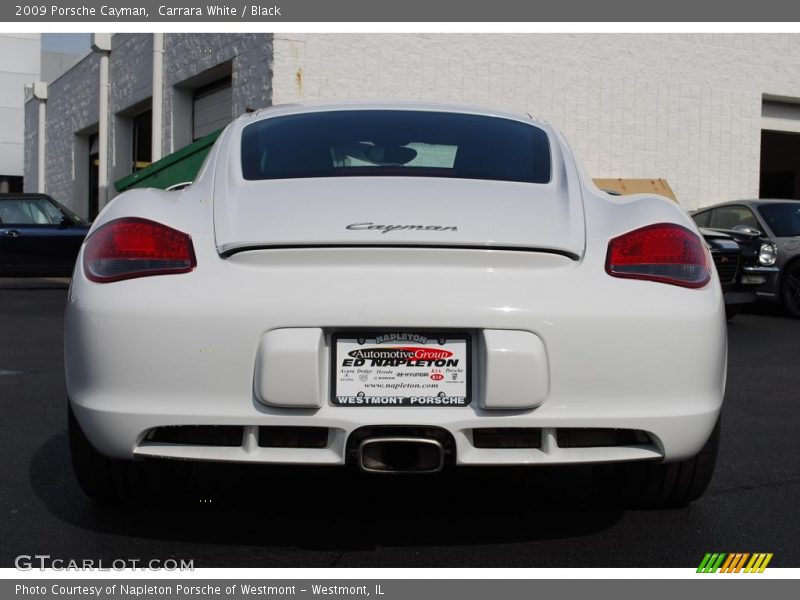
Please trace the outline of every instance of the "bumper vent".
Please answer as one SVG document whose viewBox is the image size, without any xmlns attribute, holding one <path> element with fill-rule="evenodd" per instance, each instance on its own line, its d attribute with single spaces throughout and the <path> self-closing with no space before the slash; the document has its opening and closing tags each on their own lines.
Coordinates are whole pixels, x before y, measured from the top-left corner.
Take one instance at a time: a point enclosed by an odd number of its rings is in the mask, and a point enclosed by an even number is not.
<svg viewBox="0 0 800 600">
<path fill-rule="evenodd" d="M 284 448 L 325 448 L 328 443 L 329 432 L 328 428 L 320 427 L 265 426 L 258 427 L 258 439 L 259 447 Z"/>
<path fill-rule="evenodd" d="M 631 446 L 652 443 L 650 437 L 644 431 L 625 429 L 604 429 L 582 428 L 559 428 L 556 433 L 558 446 L 562 448 L 583 448 L 598 447 Z"/>
<path fill-rule="evenodd" d="M 215 426 L 167 426 L 151 429 L 144 439 L 151 442 L 187 445 L 233 447 L 242 445 L 244 427 L 240 426 Z"/>
<path fill-rule="evenodd" d="M 594 448 L 650 445 L 654 442 L 647 433 L 639 430 L 606 428 L 558 428 L 546 430 L 550 433 L 554 432 L 556 437 L 556 445 L 560 448 Z M 545 431 L 540 428 L 477 428 L 472 430 L 472 442 L 474 447 L 484 449 L 523 449 L 528 448 L 540 450 L 543 446 L 543 435 Z"/>
<path fill-rule="evenodd" d="M 541 444 L 542 434 L 541 429 L 535 428 L 479 428 L 473 430 L 473 445 L 477 448 L 540 448 Z"/>
</svg>

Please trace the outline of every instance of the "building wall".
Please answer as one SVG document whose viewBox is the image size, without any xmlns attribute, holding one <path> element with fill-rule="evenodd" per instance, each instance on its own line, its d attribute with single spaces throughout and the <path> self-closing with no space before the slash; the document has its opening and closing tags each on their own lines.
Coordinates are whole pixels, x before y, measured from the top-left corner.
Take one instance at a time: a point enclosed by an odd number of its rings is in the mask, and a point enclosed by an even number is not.
<svg viewBox="0 0 800 600">
<path fill-rule="evenodd" d="M 97 131 L 99 106 L 99 55 L 94 53 L 88 55 L 48 86 L 46 137 L 46 149 L 47 163 L 45 179 L 46 192 L 79 214 L 86 215 L 88 203 L 88 193 L 85 176 L 88 172 L 88 136 Z"/>
<path fill-rule="evenodd" d="M 31 98 L 26 100 L 24 107 L 24 152 L 23 156 L 24 172 L 24 183 L 23 192 L 35 192 L 39 191 L 38 172 L 38 121 L 39 105 L 43 101 Z"/>
<path fill-rule="evenodd" d="M 38 80 L 40 68 L 39 59 L 41 44 L 39 34 L 23 34 L 1 33 L 0 38 L 0 179 L 4 176 L 23 176 L 24 166 L 24 113 L 25 85 Z"/>
<path fill-rule="evenodd" d="M 57 52 L 48 52 L 42 51 L 41 56 L 41 70 L 40 81 L 47 82 L 53 81 L 73 66 L 85 56 L 88 52 L 81 54 L 73 54 Z"/>
<path fill-rule="evenodd" d="M 165 41 L 165 88 L 164 93 L 165 127 L 162 150 L 167 154 L 179 149 L 191 141 L 191 115 L 187 114 L 192 88 L 211 82 L 201 78 L 202 74 L 218 66 L 229 64 L 232 81 L 232 112 L 235 117 L 249 109 L 271 105 L 272 51 L 272 34 L 176 34 L 167 35 Z"/>
<path fill-rule="evenodd" d="M 211 81 L 219 69 L 232 79 L 232 118 L 250 109 L 271 104 L 272 34 L 166 34 L 165 39 L 164 72 L 164 120 L 163 153 L 168 154 L 191 142 L 191 101 L 193 89 Z M 88 209 L 87 191 L 89 135 L 97 132 L 99 103 L 99 54 L 91 53 L 48 85 L 47 117 L 46 178 L 47 193 L 85 217 Z M 153 35 L 121 33 L 113 35 L 109 63 L 109 199 L 116 194 L 113 182 L 131 173 L 132 151 L 131 119 L 136 113 L 151 107 L 153 66 Z M 25 125 L 26 189 L 33 192 L 37 185 L 37 100 L 30 99 L 18 121 Z"/>
<path fill-rule="evenodd" d="M 370 99 L 401 99 L 457 101 L 528 112 L 561 128 L 591 177 L 625 177 L 666 178 L 687 210 L 736 197 L 756 197 L 758 193 L 762 95 L 767 94 L 800 99 L 800 34 L 302 34 L 274 34 L 273 103 L 307 100 Z"/>
<path fill-rule="evenodd" d="M 372 99 L 405 99 L 459 101 L 528 112 L 553 123 L 564 132 L 592 177 L 666 177 L 684 207 L 690 209 L 733 198 L 758 195 L 762 98 L 766 96 L 800 101 L 800 35 L 796 34 L 237 34 L 172 34 L 165 35 L 163 154 L 173 152 L 191 141 L 191 92 L 223 73 L 232 79 L 232 117 L 250 108 L 303 100 Z M 81 187 L 83 143 L 97 123 L 98 57 L 93 53 L 49 85 L 47 188 L 57 199 L 83 214 L 86 191 Z M 129 141 L 123 139 L 125 116 L 152 96 L 152 34 L 116 34 L 112 40 L 111 67 L 110 184 L 130 172 Z M 26 138 L 34 142 L 33 107 L 29 107 Z M 26 156 L 36 153 L 31 142 Z"/>
<path fill-rule="evenodd" d="M 39 105 L 47 102 L 26 95 L 24 111 L 24 192 L 40 192 L 38 177 L 38 148 L 39 140 L 38 131 Z M 42 51 L 41 56 L 39 81 L 50 83 L 55 80 L 78 63 L 87 54 L 81 55 Z"/>
<path fill-rule="evenodd" d="M 109 79 L 111 83 L 109 93 L 109 104 L 110 120 L 108 145 L 109 149 L 109 182 L 111 183 L 131 173 L 132 166 L 132 117 L 143 109 L 151 108 L 149 102 L 152 96 L 153 56 L 153 35 L 148 33 L 117 33 L 112 38 L 112 47 L 109 59 Z M 109 185 L 109 198 L 115 195 L 114 185 Z"/>
</svg>

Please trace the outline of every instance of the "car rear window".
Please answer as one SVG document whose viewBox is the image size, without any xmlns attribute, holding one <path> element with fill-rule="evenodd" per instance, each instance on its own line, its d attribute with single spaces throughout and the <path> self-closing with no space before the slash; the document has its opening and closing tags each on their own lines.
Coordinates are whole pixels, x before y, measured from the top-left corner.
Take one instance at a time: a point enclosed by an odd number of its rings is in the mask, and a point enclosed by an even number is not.
<svg viewBox="0 0 800 600">
<path fill-rule="evenodd" d="M 505 118 L 455 113 L 387 110 L 352 110 L 319 112 L 270 118 L 246 126 L 243 131 L 241 148 L 243 177 L 248 180 L 351 176 L 414 176 L 498 180 L 542 184 L 550 181 L 551 161 L 547 134 L 539 127 Z"/>
</svg>

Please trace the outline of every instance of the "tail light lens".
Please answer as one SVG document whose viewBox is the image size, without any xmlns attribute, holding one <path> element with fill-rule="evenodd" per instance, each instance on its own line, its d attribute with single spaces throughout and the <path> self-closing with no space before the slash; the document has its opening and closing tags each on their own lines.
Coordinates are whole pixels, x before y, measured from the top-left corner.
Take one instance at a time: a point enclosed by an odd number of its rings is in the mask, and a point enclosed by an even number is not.
<svg viewBox="0 0 800 600">
<path fill-rule="evenodd" d="M 705 244 L 695 233 L 679 225 L 664 223 L 649 226 L 629 232 L 611 240 L 609 244 L 606 265 L 606 271 L 610 276 L 655 281 L 690 288 L 701 288 L 709 282 L 711 275 L 711 258 Z"/>
<path fill-rule="evenodd" d="M 104 283 L 139 277 L 168 274 L 185 273 L 193 270 L 196 266 L 196 260 L 190 235 L 153 221 L 139 218 L 122 218 L 110 222 L 97 229 L 87 240 L 83 256 L 83 266 L 86 277 L 95 282 Z"/>
</svg>

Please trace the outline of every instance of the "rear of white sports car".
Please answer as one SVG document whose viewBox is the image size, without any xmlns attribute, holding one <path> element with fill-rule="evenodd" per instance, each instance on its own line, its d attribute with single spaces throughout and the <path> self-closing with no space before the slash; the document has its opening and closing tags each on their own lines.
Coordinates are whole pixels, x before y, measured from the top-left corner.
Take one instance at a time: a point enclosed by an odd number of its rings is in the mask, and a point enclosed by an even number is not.
<svg viewBox="0 0 800 600">
<path fill-rule="evenodd" d="M 707 251 L 691 220 L 676 204 L 656 196 L 611 197 L 595 188 L 579 171 L 567 143 L 550 127 L 521 116 L 445 106 L 372 104 L 319 107 L 277 107 L 238 119 L 220 136 L 195 184 L 182 191 L 134 190 L 115 198 L 97 219 L 82 249 L 70 290 L 66 318 L 66 365 L 73 464 L 84 491 L 99 500 L 113 500 L 119 488 L 112 483 L 130 462 L 152 458 L 247 463 L 350 466 L 374 473 L 431 473 L 460 466 L 592 464 L 630 500 L 649 505 L 682 505 L 702 495 L 713 470 L 725 377 L 726 341 L 723 298 Z"/>
</svg>

